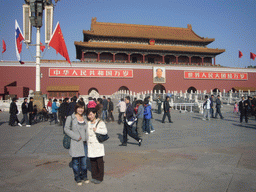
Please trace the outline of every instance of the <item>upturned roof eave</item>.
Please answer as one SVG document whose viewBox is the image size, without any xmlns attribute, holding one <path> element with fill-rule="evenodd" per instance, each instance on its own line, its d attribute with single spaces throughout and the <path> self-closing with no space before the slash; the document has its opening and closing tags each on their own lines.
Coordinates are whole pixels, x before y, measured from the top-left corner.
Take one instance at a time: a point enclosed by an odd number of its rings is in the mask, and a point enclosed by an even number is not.
<svg viewBox="0 0 256 192">
<path fill-rule="evenodd" d="M 117 37 L 139 39 L 150 39 L 167 40 L 180 41 L 195 42 L 208 43 L 208 44 L 213 42 L 214 40 L 215 42 L 215 38 L 203 38 L 200 40 L 189 39 L 179 38 L 170 38 L 172 39 L 168 38 L 164 38 L 152 37 L 143 37 L 133 36 L 129 36 L 121 35 L 117 36 L 105 34 L 104 35 L 102 34 L 95 34 L 94 31 L 84 30 L 83 29 L 83 34 L 91 35 L 92 36 L 109 37 Z"/>
<path fill-rule="evenodd" d="M 151 45 L 142 45 L 136 46 L 130 45 L 126 47 L 121 47 L 123 46 L 117 43 L 116 44 L 116 45 L 111 44 L 107 45 L 107 43 L 97 43 L 79 42 L 75 41 L 74 44 L 76 46 L 101 49 L 100 48 L 104 49 L 108 48 L 109 49 L 116 49 L 129 50 L 133 49 L 149 51 L 149 50 L 154 51 L 165 51 L 184 52 L 205 53 L 217 55 L 222 53 L 225 52 L 225 49 L 221 49 L 205 48 L 198 48 L 190 49 L 187 47 L 183 47 L 171 46 L 167 48 L 171 48 L 170 47 L 173 49 L 164 49 L 159 46 Z"/>
</svg>

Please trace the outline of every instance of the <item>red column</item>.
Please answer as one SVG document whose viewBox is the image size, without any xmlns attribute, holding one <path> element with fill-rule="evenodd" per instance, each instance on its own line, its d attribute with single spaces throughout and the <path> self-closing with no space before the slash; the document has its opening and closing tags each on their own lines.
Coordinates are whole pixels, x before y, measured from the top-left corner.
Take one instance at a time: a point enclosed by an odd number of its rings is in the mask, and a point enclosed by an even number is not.
<svg viewBox="0 0 256 192">
<path fill-rule="evenodd" d="M 84 58 L 85 52 L 82 52 L 82 56 L 81 61 L 84 61 Z"/>
<path fill-rule="evenodd" d="M 214 56 L 214 67 L 216 64 L 216 60 Z"/>
<path fill-rule="evenodd" d="M 143 63 L 145 63 L 145 55 L 143 53 Z"/>
<path fill-rule="evenodd" d="M 98 62 L 100 62 L 100 53 L 96 53 L 98 54 L 97 61 Z"/>
<path fill-rule="evenodd" d="M 128 54 L 128 63 L 130 63 L 130 54 Z"/>
<path fill-rule="evenodd" d="M 165 61 L 165 56 L 163 54 L 162 58 L 162 62 L 164 65 Z"/>
<path fill-rule="evenodd" d="M 189 65 L 191 65 L 191 57 L 189 57 Z"/>
<path fill-rule="evenodd" d="M 202 65 L 204 65 L 204 57 L 202 57 Z"/>
<path fill-rule="evenodd" d="M 174 56 L 176 57 L 176 64 L 178 64 L 178 56 Z"/>
<path fill-rule="evenodd" d="M 113 53 L 113 62 L 115 62 L 115 53 Z"/>
</svg>

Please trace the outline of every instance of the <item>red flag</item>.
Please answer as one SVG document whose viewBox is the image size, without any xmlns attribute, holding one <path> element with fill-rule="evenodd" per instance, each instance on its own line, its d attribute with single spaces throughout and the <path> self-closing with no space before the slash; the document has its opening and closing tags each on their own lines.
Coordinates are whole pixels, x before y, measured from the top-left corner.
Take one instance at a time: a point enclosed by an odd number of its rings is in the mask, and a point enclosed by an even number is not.
<svg viewBox="0 0 256 192">
<path fill-rule="evenodd" d="M 3 54 L 6 50 L 6 44 L 4 40 L 2 40 L 2 42 L 3 46 L 2 44 L 3 48 L 2 46 L 3 50 L 2 52 Z"/>
<path fill-rule="evenodd" d="M 40 41 L 40 49 L 43 53 L 44 51 L 45 47 Z"/>
<path fill-rule="evenodd" d="M 57 53 L 61 54 L 66 60 L 67 61 L 71 64 L 68 53 L 67 49 L 63 36 L 59 23 L 57 23 L 56 27 L 52 36 L 50 40 L 49 45 L 50 46 L 55 49 Z"/>
<path fill-rule="evenodd" d="M 243 55 L 243 54 L 240 50 L 239 52 L 239 57 L 240 59 Z"/>
<path fill-rule="evenodd" d="M 250 59 L 254 59 L 253 60 L 256 58 L 256 54 L 255 54 L 251 52 L 250 53 Z"/>
</svg>

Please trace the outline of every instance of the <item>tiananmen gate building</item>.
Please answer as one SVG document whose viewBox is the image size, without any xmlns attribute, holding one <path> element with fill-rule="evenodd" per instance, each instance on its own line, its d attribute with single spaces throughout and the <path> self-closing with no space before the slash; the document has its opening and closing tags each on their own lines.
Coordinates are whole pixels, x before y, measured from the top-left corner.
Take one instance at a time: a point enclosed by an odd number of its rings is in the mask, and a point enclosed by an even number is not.
<svg viewBox="0 0 256 192">
<path fill-rule="evenodd" d="M 217 49 L 206 47 L 216 39 L 201 37 L 194 32 L 189 24 L 187 28 L 165 27 L 144 25 L 124 24 L 97 22 L 97 18 L 93 18 L 91 22 L 91 30 L 83 30 L 83 41 L 75 41 L 74 44 L 76 48 L 76 57 L 81 62 L 72 62 L 71 67 L 66 61 L 55 61 L 41 60 L 41 91 L 49 97 L 54 97 L 58 98 L 85 95 L 89 95 L 93 90 L 99 93 L 99 95 L 110 95 L 120 90 L 129 90 L 137 93 L 147 91 L 189 91 L 187 92 L 199 90 L 210 92 L 210 90 L 225 90 L 227 91 L 240 89 L 245 90 L 255 91 L 256 70 L 252 68 L 235 68 L 223 67 L 216 63 L 216 56 L 225 52 L 225 49 Z M 0 64 L 0 96 L 4 97 L 10 95 L 15 95 L 19 97 L 27 97 L 29 90 L 35 90 L 35 63 L 26 61 L 25 65 L 21 65 L 17 62 L 12 62 L 2 61 Z"/>
</svg>

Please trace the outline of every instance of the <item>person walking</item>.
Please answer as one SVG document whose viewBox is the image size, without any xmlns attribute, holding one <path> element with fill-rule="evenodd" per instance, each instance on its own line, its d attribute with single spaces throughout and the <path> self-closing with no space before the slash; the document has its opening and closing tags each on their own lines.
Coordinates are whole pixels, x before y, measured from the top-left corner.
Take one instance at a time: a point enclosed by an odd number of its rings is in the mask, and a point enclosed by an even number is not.
<svg viewBox="0 0 256 192">
<path fill-rule="evenodd" d="M 33 116 L 34 110 L 34 109 L 33 105 L 34 107 L 33 102 L 34 101 L 33 97 L 30 97 L 30 101 L 28 105 L 29 119 L 29 125 L 32 125 Z"/>
<path fill-rule="evenodd" d="M 222 104 L 220 100 L 220 95 L 218 95 L 216 101 L 216 109 L 215 118 L 217 118 L 218 113 L 221 119 L 225 118 L 222 116 L 221 109 L 221 104 Z"/>
<path fill-rule="evenodd" d="M 214 118 L 214 105 L 213 107 L 214 101 L 214 95 L 211 95 L 210 99 L 209 99 L 211 103 L 210 104 L 210 112 L 211 118 Z"/>
<path fill-rule="evenodd" d="M 210 116 L 211 102 L 206 94 L 205 98 L 205 102 L 203 104 L 203 120 L 210 120 Z"/>
<path fill-rule="evenodd" d="M 88 121 L 87 134 L 88 152 L 88 156 L 90 160 L 91 166 L 91 172 L 92 178 L 91 182 L 95 184 L 99 184 L 103 181 L 104 173 L 104 165 L 103 156 L 105 156 L 105 153 L 104 144 L 99 142 L 96 136 L 96 133 L 103 134 L 103 135 L 107 134 L 107 130 L 106 125 L 103 121 L 98 118 L 97 111 L 95 108 L 89 108 L 87 112 Z"/>
<path fill-rule="evenodd" d="M 61 104 L 59 109 L 60 117 L 62 122 L 63 130 L 64 131 L 65 124 L 67 115 L 68 106 L 69 98 L 65 98 Z"/>
<path fill-rule="evenodd" d="M 126 110 L 124 114 L 125 120 L 124 119 L 123 136 L 123 140 L 122 144 L 118 145 L 121 146 L 127 146 L 127 134 L 129 130 L 130 134 L 129 135 L 133 138 L 139 142 L 139 146 L 141 146 L 142 139 L 136 135 L 137 134 L 132 133 L 132 128 L 128 123 L 129 121 L 133 121 L 134 119 L 134 110 L 130 102 L 130 98 L 131 97 L 127 96 L 125 97 L 126 109 Z"/>
<path fill-rule="evenodd" d="M 149 100 L 145 100 L 144 103 L 145 107 L 144 105 L 144 112 L 145 128 L 145 134 L 150 134 L 150 119 L 152 118 L 151 113 L 151 105 L 149 105 Z"/>
<path fill-rule="evenodd" d="M 169 104 L 169 101 L 170 97 L 168 96 L 166 96 L 166 100 L 164 102 L 164 114 L 162 119 L 162 123 L 165 123 L 165 119 L 167 115 L 169 122 L 169 123 L 173 123 L 171 120 L 170 112 L 170 108 L 171 108 Z"/>
<path fill-rule="evenodd" d="M 240 120 L 240 124 L 241 123 L 243 122 L 243 118 L 245 118 L 245 122 L 248 123 L 248 102 L 244 100 L 246 99 L 243 97 L 242 98 L 242 99 L 239 103 Z"/>
<path fill-rule="evenodd" d="M 17 114 L 19 113 L 16 103 L 18 99 L 19 98 L 14 97 L 12 100 L 12 102 L 11 102 L 9 111 L 10 115 L 9 125 L 14 126 L 15 122 L 17 122 L 17 123 L 21 128 L 22 126 L 18 119 Z"/>
<path fill-rule="evenodd" d="M 137 102 L 139 106 L 138 109 L 136 116 L 137 118 L 137 130 L 138 136 L 140 139 L 143 135 L 143 125 L 144 113 L 144 109 L 142 100 L 138 100 Z"/>
<path fill-rule="evenodd" d="M 108 102 L 105 96 L 103 96 L 103 101 L 102 102 L 103 106 L 102 119 L 104 121 L 108 120 L 107 119 L 107 116 Z"/>
<path fill-rule="evenodd" d="M 126 108 L 126 103 L 125 103 L 123 98 L 121 98 L 121 100 L 117 105 L 117 106 L 119 109 L 118 124 L 121 124 L 123 122 L 123 118 Z"/>
<path fill-rule="evenodd" d="M 162 104 L 161 96 L 159 94 L 157 101 L 158 110 L 158 114 L 161 114 L 161 110 Z"/>
<path fill-rule="evenodd" d="M 85 105 L 79 101 L 75 106 L 73 114 L 67 117 L 64 130 L 67 135 L 71 137 L 71 141 L 70 146 L 69 153 L 72 158 L 72 167 L 74 175 L 74 179 L 78 185 L 82 185 L 82 182 L 86 183 L 90 183 L 87 177 L 87 141 L 86 143 L 87 137 L 86 125 L 87 123 L 85 113 Z"/>
<path fill-rule="evenodd" d="M 107 120 L 110 121 L 111 119 L 113 123 L 114 121 L 113 112 L 114 108 L 113 103 L 111 100 L 111 98 L 108 98 L 108 116 Z"/>
<path fill-rule="evenodd" d="M 50 124 L 51 126 L 51 122 L 55 121 L 55 125 L 56 124 L 58 123 L 57 116 L 57 112 L 59 108 L 59 106 L 58 108 L 56 101 L 57 103 L 57 99 L 54 99 L 52 105 L 52 114 L 53 116 L 51 120 L 50 119 Z"/>
<path fill-rule="evenodd" d="M 26 123 L 26 127 L 30 127 L 32 125 L 29 125 L 28 114 L 28 107 L 27 98 L 24 98 L 24 102 L 22 104 L 22 108 L 21 106 L 22 110 L 23 118 L 20 123 L 23 124 L 25 122 Z"/>
</svg>

